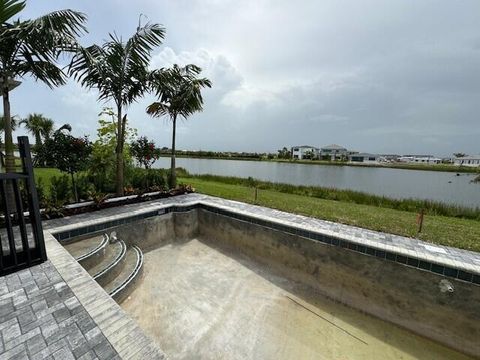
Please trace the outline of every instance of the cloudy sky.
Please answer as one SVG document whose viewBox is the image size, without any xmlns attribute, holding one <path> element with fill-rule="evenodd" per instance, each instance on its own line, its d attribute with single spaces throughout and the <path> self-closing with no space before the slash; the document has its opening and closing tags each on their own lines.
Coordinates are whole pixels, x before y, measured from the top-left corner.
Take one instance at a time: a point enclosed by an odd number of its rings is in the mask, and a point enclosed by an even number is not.
<svg viewBox="0 0 480 360">
<path fill-rule="evenodd" d="M 149 21 L 163 24 L 168 32 L 164 44 L 153 53 L 152 68 L 175 64 L 195 63 L 204 69 L 204 75 L 213 80 L 213 88 L 205 92 L 205 110 L 179 125 L 178 148 L 197 150 L 273 151 L 284 146 L 303 144 L 319 146 L 336 143 L 354 150 L 381 153 L 430 153 L 447 156 L 453 152 L 480 153 L 480 0 L 449 1 L 427 0 L 241 0 L 138 0 L 134 1 L 112 0 L 60 0 L 38 1 L 29 0 L 23 17 L 34 17 L 56 9 L 71 8 L 87 13 L 89 33 L 82 38 L 82 44 L 101 43 L 112 30 L 127 38 L 136 29 L 139 14 L 147 14 Z M 61 124 L 67 122 L 73 125 L 75 134 L 95 136 L 99 112 L 104 105 L 96 101 L 97 92 L 84 90 L 72 81 L 66 86 L 53 90 L 26 78 L 24 84 L 11 94 L 13 113 L 24 117 L 31 112 L 40 112 Z M 145 114 L 145 108 L 154 98 L 147 97 L 128 109 L 130 124 L 162 146 L 169 146 L 171 129 L 166 120 L 152 119 Z"/>
</svg>

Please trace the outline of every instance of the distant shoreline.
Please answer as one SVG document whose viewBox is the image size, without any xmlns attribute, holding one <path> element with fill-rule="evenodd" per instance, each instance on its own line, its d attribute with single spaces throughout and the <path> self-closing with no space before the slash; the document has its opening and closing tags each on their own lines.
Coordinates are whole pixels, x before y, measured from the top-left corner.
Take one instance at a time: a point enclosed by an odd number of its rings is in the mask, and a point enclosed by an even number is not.
<svg viewBox="0 0 480 360">
<path fill-rule="evenodd" d="M 430 165 L 432 164 L 412 164 L 402 163 L 380 164 L 367 164 L 357 163 L 359 164 L 344 162 L 335 162 L 320 160 L 297 160 L 275 159 L 265 159 L 242 157 L 213 157 L 189 155 L 184 155 L 176 154 L 176 158 L 189 158 L 196 159 L 219 160 L 246 161 L 268 162 L 272 162 L 292 164 L 317 165 L 334 166 L 344 166 L 355 167 L 376 168 L 399 169 L 407 170 L 433 171 L 457 173 L 478 174 L 480 173 L 480 168 L 459 166 L 444 164 Z M 161 157 L 170 157 L 170 154 L 161 154 Z"/>
</svg>

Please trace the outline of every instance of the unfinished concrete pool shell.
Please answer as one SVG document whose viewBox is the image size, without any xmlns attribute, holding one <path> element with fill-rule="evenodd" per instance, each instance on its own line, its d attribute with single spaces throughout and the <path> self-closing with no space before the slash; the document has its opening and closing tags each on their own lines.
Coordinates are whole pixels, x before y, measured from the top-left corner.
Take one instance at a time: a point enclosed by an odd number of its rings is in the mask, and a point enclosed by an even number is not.
<svg viewBox="0 0 480 360">
<path fill-rule="evenodd" d="M 137 248 L 141 253 L 141 269 L 116 299 L 158 348 L 169 358 L 274 359 L 390 358 L 461 359 L 480 356 L 480 315 L 479 256 L 474 253 L 428 244 L 413 240 L 285 213 L 260 207 L 194 194 L 172 200 L 153 202 L 141 208 L 79 225 L 59 227 L 54 234 L 61 243 L 68 244 L 79 238 L 87 239 L 103 234 L 115 237 L 129 248 Z"/>
</svg>

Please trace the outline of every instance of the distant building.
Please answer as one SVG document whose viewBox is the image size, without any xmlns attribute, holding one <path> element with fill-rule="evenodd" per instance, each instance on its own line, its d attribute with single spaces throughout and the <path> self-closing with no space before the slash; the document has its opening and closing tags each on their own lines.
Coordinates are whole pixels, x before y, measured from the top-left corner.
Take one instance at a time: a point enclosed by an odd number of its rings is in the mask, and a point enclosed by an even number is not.
<svg viewBox="0 0 480 360">
<path fill-rule="evenodd" d="M 399 163 L 400 162 L 409 163 L 415 163 L 434 164 L 438 164 L 442 163 L 442 159 L 435 157 L 431 155 L 404 155 L 398 158 Z"/>
<path fill-rule="evenodd" d="M 462 157 L 454 158 L 453 163 L 458 166 L 479 167 L 480 165 L 480 155 L 473 155 L 471 156 L 466 156 Z"/>
<path fill-rule="evenodd" d="M 383 160 L 382 156 L 377 154 L 361 153 L 355 153 L 357 154 L 352 154 L 348 156 L 348 160 L 351 162 L 358 163 L 377 163 Z"/>
<path fill-rule="evenodd" d="M 401 156 L 397 154 L 384 154 L 380 155 L 384 160 L 386 162 L 397 162 L 398 160 Z"/>
<path fill-rule="evenodd" d="M 325 158 L 327 157 L 331 159 L 329 160 L 335 160 L 344 157 L 348 157 L 349 153 L 347 149 L 341 146 L 335 144 L 331 144 L 320 149 L 320 156 L 321 158 Z"/>
<path fill-rule="evenodd" d="M 303 146 L 296 146 L 292 147 L 292 158 L 295 159 L 314 159 L 318 158 L 319 154 L 319 149 L 315 147 L 306 145 L 301 145 Z"/>
</svg>

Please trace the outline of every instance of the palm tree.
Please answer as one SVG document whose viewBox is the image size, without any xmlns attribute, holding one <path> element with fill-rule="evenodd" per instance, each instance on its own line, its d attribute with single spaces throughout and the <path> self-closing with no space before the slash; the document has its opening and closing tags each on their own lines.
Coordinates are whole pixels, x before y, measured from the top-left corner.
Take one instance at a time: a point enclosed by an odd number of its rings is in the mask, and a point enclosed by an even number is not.
<svg viewBox="0 0 480 360">
<path fill-rule="evenodd" d="M 35 113 L 29 114 L 27 118 L 20 121 L 19 124 L 24 125 L 25 129 L 33 135 L 35 139 L 35 144 L 37 148 L 41 146 L 43 142 L 49 139 L 57 132 L 64 130 L 71 131 L 71 125 L 67 124 L 62 125 L 59 129 L 55 130 L 54 124 L 53 120 L 45 117 L 42 114 Z"/>
<path fill-rule="evenodd" d="M 42 132 L 45 126 L 53 126 L 53 122 L 51 119 L 45 118 L 42 114 L 34 113 L 33 114 L 29 114 L 27 118 L 20 121 L 20 125 L 23 125 L 27 131 L 33 135 L 35 140 L 35 145 L 38 149 L 42 144 Z"/>
<path fill-rule="evenodd" d="M 143 26 L 139 25 L 134 35 L 126 41 L 114 34 L 109 34 L 110 39 L 101 46 L 96 45 L 80 49 L 74 57 L 70 66 L 70 72 L 80 81 L 81 85 L 87 88 L 96 88 L 99 92 L 98 101 L 113 101 L 116 106 L 116 192 L 120 197 L 124 192 L 124 159 L 123 152 L 125 140 L 125 131 L 128 114 L 124 114 L 124 109 L 133 103 L 147 91 L 148 66 L 153 48 L 160 45 L 164 37 L 165 31 L 163 27 L 157 24 L 147 24 Z"/>
<path fill-rule="evenodd" d="M 70 10 L 64 10 L 53 12 L 32 20 L 10 20 L 25 8 L 25 1 L 15 0 L 0 0 L 0 87 L 3 100 L 3 106 L 5 121 L 6 171 L 14 171 L 14 164 L 11 116 L 9 94 L 12 89 L 20 84 L 17 78 L 22 78 L 28 75 L 44 83 L 51 88 L 65 84 L 66 76 L 56 64 L 57 59 L 61 53 L 76 50 L 77 46 L 76 38 L 87 29 L 83 25 L 87 17 L 81 13 Z"/>
<path fill-rule="evenodd" d="M 169 184 L 171 188 L 176 188 L 175 151 L 176 129 L 176 121 L 179 116 L 185 119 L 189 116 L 195 113 L 203 110 L 203 101 L 201 89 L 205 87 L 211 87 L 211 83 L 209 79 L 196 77 L 201 73 L 201 68 L 195 65 L 188 65 L 184 67 L 180 67 L 175 64 L 171 69 L 160 69 L 152 72 L 151 77 L 151 86 L 159 100 L 151 104 L 147 108 L 147 113 L 154 117 L 168 116 L 172 123 L 173 127 L 172 138 L 171 161 L 171 170 Z"/>
</svg>

